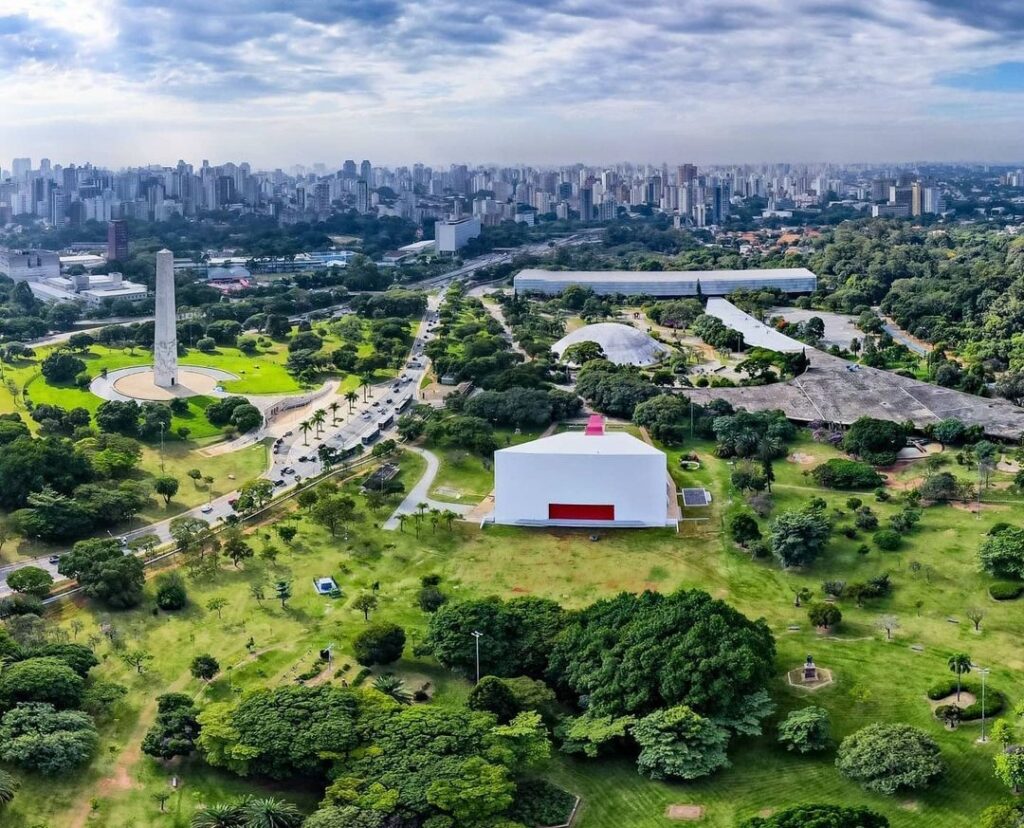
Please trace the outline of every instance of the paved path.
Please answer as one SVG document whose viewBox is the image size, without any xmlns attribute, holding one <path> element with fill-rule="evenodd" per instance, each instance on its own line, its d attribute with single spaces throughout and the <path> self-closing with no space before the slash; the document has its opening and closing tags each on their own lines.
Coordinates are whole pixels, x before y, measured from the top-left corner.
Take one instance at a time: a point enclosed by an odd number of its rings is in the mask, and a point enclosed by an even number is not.
<svg viewBox="0 0 1024 828">
<path fill-rule="evenodd" d="M 426 460 L 427 468 L 423 476 L 410 491 L 388 520 L 383 525 L 384 530 L 394 530 L 400 528 L 399 514 L 411 515 L 418 512 L 418 504 L 426 503 L 430 509 L 449 510 L 461 516 L 468 514 L 474 507 L 470 505 L 461 505 L 432 500 L 428 495 L 439 470 L 440 462 L 437 456 L 431 451 L 418 447 L 406 446 L 407 450 L 414 452 Z"/>
</svg>

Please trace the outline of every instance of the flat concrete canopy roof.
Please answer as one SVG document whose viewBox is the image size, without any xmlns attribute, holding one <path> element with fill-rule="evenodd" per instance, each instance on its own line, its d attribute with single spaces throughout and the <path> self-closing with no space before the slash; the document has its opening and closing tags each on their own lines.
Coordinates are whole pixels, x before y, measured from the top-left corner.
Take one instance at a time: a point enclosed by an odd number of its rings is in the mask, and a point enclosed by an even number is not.
<svg viewBox="0 0 1024 828">
<path fill-rule="evenodd" d="M 791 419 L 804 422 L 821 421 L 848 425 L 863 415 L 896 422 L 911 421 L 918 428 L 949 418 L 956 418 L 968 425 L 980 425 L 988 436 L 1016 442 L 1024 432 L 1024 410 L 1001 398 L 984 398 L 908 378 L 886 371 L 852 363 L 809 347 L 805 350 L 811 365 L 804 374 L 790 381 L 762 386 L 727 388 L 687 389 L 683 392 L 698 404 L 706 404 L 715 399 L 724 399 L 735 407 L 755 411 L 780 409 Z"/>
</svg>

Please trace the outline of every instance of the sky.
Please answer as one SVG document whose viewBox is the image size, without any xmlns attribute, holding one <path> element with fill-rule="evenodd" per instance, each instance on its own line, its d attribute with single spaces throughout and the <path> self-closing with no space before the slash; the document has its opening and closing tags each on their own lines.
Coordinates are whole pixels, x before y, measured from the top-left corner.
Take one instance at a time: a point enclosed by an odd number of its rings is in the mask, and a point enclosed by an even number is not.
<svg viewBox="0 0 1024 828">
<path fill-rule="evenodd" d="M 781 161 L 877 162 L 926 160 L 1016 162 L 1024 158 L 1024 2 L 1017 0 L 417 0 L 0 0 L 0 89 L 6 114 L 0 133 L 0 166 L 17 156 L 120 166 L 150 163 L 250 161 L 257 169 L 367 158 L 379 165 L 466 162 L 546 165 L 624 161 L 714 164 Z"/>
</svg>

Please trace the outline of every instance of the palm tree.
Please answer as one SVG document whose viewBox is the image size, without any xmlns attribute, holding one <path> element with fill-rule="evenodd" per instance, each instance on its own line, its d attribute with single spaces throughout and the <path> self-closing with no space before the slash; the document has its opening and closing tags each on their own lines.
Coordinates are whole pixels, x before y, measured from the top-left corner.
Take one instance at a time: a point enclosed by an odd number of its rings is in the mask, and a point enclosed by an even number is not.
<svg viewBox="0 0 1024 828">
<path fill-rule="evenodd" d="M 441 517 L 446 523 L 448 531 L 451 532 L 453 522 L 458 516 L 455 512 L 449 509 L 445 509 L 441 514 Z"/>
<path fill-rule="evenodd" d="M 397 517 L 398 521 L 400 525 L 400 531 L 404 533 L 404 526 L 406 521 L 408 517 L 405 513 L 400 513 Z"/>
<path fill-rule="evenodd" d="M 363 402 L 367 402 L 367 392 L 370 388 L 370 396 L 372 396 L 372 389 L 373 377 L 369 374 L 364 374 L 360 379 L 360 386 L 363 391 Z"/>
<path fill-rule="evenodd" d="M 441 511 L 433 507 L 430 511 L 430 515 L 429 519 L 432 527 L 432 534 L 436 532 L 436 528 L 440 520 Z"/>
<path fill-rule="evenodd" d="M 964 653 L 954 653 L 947 661 L 949 669 L 957 675 L 957 688 L 956 701 L 960 702 L 961 684 L 961 678 L 963 674 L 970 673 L 972 668 L 970 655 Z"/>
<path fill-rule="evenodd" d="M 358 399 L 358 394 L 353 390 L 349 390 L 344 396 L 349 405 L 349 414 L 351 415 L 353 411 L 354 404 Z"/>
<path fill-rule="evenodd" d="M 239 804 L 220 804 L 207 806 L 194 814 L 190 822 L 191 828 L 246 828 L 246 818 Z"/>
<path fill-rule="evenodd" d="M 312 427 L 312 426 L 308 420 L 304 420 L 299 424 L 299 428 L 303 433 L 304 441 L 304 445 L 308 447 L 308 434 Z"/>
<path fill-rule="evenodd" d="M 760 439 L 757 446 L 756 454 L 761 463 L 764 476 L 766 480 L 767 487 L 767 491 L 771 493 L 771 484 L 775 478 L 772 461 L 782 451 L 782 446 L 778 438 L 773 435 L 765 434 Z"/>
<path fill-rule="evenodd" d="M 392 674 L 386 674 L 377 677 L 373 683 L 374 689 L 391 698 L 400 704 L 410 704 L 411 698 L 406 689 L 403 680 Z"/>
<path fill-rule="evenodd" d="M 340 407 L 340 403 L 335 399 L 328 407 L 331 413 L 332 417 L 332 426 L 337 424 L 338 417 L 337 413 Z"/>
<path fill-rule="evenodd" d="M 316 428 L 318 438 L 319 437 L 326 419 L 326 412 L 322 409 L 317 409 L 314 413 L 311 419 Z"/>
<path fill-rule="evenodd" d="M 12 801 L 19 787 L 18 781 L 10 774 L 0 769 L 0 807 L 1 807 Z"/>
<path fill-rule="evenodd" d="M 415 506 L 421 518 L 422 518 L 426 511 L 429 507 L 429 504 L 425 502 L 420 502 Z"/>
<path fill-rule="evenodd" d="M 294 805 L 286 801 L 270 797 L 264 798 L 251 797 L 243 800 L 241 807 L 245 820 L 245 828 L 299 828 L 304 819 L 302 815 Z"/>
</svg>

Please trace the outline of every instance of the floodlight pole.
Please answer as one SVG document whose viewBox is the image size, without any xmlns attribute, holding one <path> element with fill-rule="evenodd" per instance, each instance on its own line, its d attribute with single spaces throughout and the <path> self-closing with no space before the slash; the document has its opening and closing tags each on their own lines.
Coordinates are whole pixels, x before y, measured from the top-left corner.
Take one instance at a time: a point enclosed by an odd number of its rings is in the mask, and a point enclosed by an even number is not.
<svg viewBox="0 0 1024 828">
<path fill-rule="evenodd" d="M 480 639 L 484 634 L 478 631 L 474 631 L 471 634 L 475 639 L 476 669 L 476 683 L 478 684 L 480 680 Z"/>
</svg>

